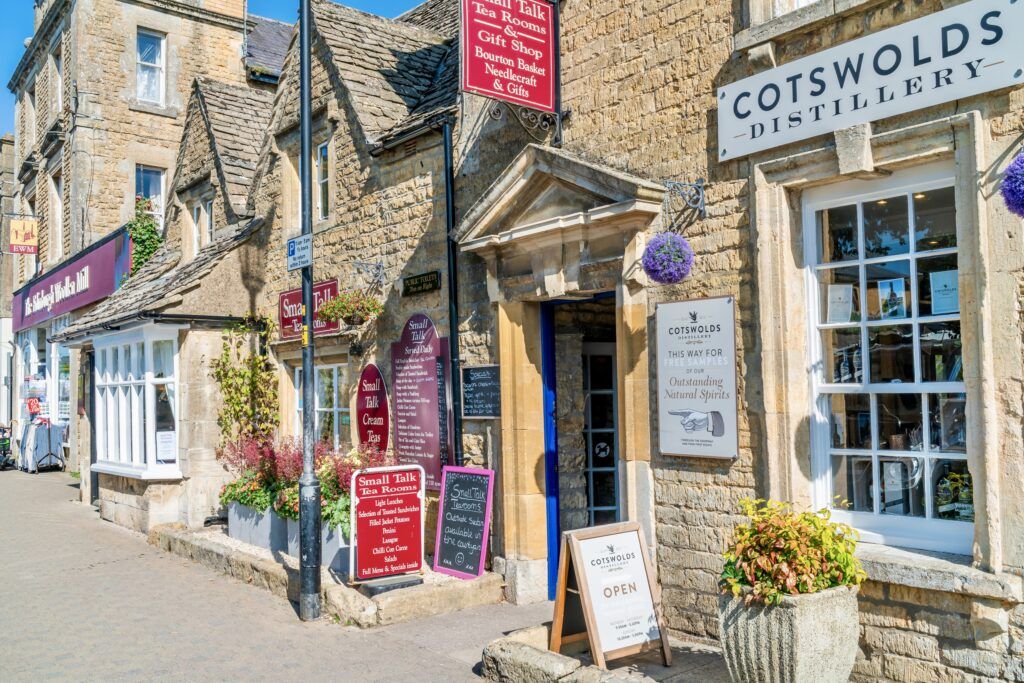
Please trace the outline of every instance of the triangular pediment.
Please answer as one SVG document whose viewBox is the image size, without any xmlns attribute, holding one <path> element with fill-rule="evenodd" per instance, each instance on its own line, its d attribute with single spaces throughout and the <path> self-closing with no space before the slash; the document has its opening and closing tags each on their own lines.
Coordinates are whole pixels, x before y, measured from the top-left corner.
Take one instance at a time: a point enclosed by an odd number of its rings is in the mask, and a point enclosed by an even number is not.
<svg viewBox="0 0 1024 683">
<path fill-rule="evenodd" d="M 534 225 L 589 213 L 599 209 L 634 201 L 660 205 L 664 192 L 663 186 L 601 165 L 586 161 L 562 150 L 538 145 L 529 145 L 516 158 L 467 214 L 457 233 L 459 241 L 464 243 Z"/>
</svg>

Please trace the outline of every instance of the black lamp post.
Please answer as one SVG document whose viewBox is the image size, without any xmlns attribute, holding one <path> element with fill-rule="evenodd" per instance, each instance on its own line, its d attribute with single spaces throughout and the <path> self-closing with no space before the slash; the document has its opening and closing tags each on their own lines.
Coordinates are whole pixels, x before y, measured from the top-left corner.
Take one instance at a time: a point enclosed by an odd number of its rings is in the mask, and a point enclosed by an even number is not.
<svg viewBox="0 0 1024 683">
<path fill-rule="evenodd" d="M 302 268 L 303 334 L 302 340 L 303 454 L 303 471 L 299 481 L 300 571 L 300 619 L 304 621 L 317 620 L 321 615 L 321 491 L 314 467 L 315 424 L 313 407 L 315 402 L 313 295 L 313 269 L 312 265 Z M 300 156 L 299 167 L 301 191 L 301 231 L 303 235 L 312 235 L 312 177 L 311 172 L 312 150 L 311 61 L 311 17 L 310 0 L 300 0 Z"/>
</svg>

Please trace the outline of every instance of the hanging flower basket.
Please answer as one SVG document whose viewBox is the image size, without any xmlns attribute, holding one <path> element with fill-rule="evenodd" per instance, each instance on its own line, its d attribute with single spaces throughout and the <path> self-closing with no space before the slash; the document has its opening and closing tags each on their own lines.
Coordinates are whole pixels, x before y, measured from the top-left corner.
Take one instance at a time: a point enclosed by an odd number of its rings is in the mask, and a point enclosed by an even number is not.
<svg viewBox="0 0 1024 683">
<path fill-rule="evenodd" d="M 1001 183 L 1001 192 L 1005 203 L 1008 209 L 1017 216 L 1024 217 L 1024 151 L 1021 151 L 1005 170 L 1003 179 Z"/>
<path fill-rule="evenodd" d="M 694 252 L 686 239 L 675 233 L 666 232 L 656 235 L 646 246 L 642 259 L 642 265 L 645 272 L 653 281 L 662 284 L 675 284 L 686 278 L 690 273 L 694 259 Z"/>
<path fill-rule="evenodd" d="M 383 305 L 377 297 L 358 291 L 344 290 L 337 297 L 325 303 L 317 312 L 317 317 L 321 320 L 328 322 L 335 322 L 339 320 L 350 326 L 360 326 L 378 317 L 383 310 Z"/>
</svg>

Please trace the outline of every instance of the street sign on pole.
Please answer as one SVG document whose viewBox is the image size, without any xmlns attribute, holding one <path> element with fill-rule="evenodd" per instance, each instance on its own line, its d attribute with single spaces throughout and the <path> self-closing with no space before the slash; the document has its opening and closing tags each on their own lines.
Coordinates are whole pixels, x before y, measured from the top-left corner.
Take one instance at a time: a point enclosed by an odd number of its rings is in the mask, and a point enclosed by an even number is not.
<svg viewBox="0 0 1024 683">
<path fill-rule="evenodd" d="M 303 234 L 288 240 L 286 249 L 287 263 L 287 270 L 291 272 L 305 268 L 313 267 L 313 242 L 311 234 Z"/>
</svg>

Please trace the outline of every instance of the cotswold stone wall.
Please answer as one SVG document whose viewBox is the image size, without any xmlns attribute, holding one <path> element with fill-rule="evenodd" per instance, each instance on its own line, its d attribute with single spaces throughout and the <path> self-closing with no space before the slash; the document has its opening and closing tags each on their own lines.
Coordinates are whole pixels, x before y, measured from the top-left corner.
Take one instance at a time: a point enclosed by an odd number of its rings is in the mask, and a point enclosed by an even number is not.
<svg viewBox="0 0 1024 683">
<path fill-rule="evenodd" d="M 647 178 L 690 182 L 707 178 L 707 219 L 688 219 L 683 230 L 697 253 L 693 274 L 679 286 L 650 289 L 650 339 L 655 339 L 654 307 L 658 302 L 725 295 L 738 297 L 737 335 L 740 406 L 740 458 L 732 463 L 660 456 L 657 451 L 657 415 L 652 415 L 652 463 L 660 577 L 669 629 L 683 636 L 714 640 L 718 637 L 716 585 L 723 551 L 736 521 L 737 502 L 743 497 L 767 495 L 778 482 L 770 481 L 768 456 L 786 457 L 785 445 L 770 442 L 764 423 L 765 405 L 763 377 L 773 369 L 762 367 L 757 283 L 757 233 L 752 229 L 753 163 L 833 144 L 830 135 L 766 152 L 754 159 L 717 163 L 716 88 L 765 69 L 744 52 L 732 52 L 733 36 L 743 29 L 742 8 L 731 2 L 678 2 L 674 0 L 598 0 L 587 3 L 566 3 L 562 9 L 564 106 L 574 112 L 565 132 L 565 149 Z M 1000 605 L 1008 621 L 1005 638 L 983 642 L 967 625 L 978 601 L 948 593 L 905 589 L 898 585 L 869 584 L 862 599 L 862 654 L 855 673 L 859 678 L 909 681 L 969 680 L 972 676 L 1022 680 L 1022 613 L 1019 605 Z M 1021 457 L 1022 374 L 1021 351 L 1024 332 L 1020 303 L 1024 285 L 1020 221 L 1008 217 L 995 198 L 989 203 L 990 273 L 1001 303 L 996 357 L 984 373 L 996 383 L 1001 447 L 990 456 L 1001 459 L 999 479 L 1020 482 L 1024 473 Z M 999 172 L 1018 149 L 1024 126 L 1024 91 L 1017 89 L 980 96 L 875 123 L 874 132 L 888 131 L 974 109 L 982 112 L 988 164 L 981 181 L 985 198 L 995 194 Z M 944 8 L 937 0 L 914 3 L 868 3 L 840 18 L 829 19 L 776 38 L 773 53 L 780 64 Z M 1020 573 L 1024 566 L 1021 508 L 993 491 L 990 502 L 1003 523 L 1000 542 L 1004 570 Z M 800 193 L 789 193 L 779 212 L 799 209 Z M 656 393 L 656 352 L 651 346 L 651 393 Z M 809 492 L 797 492 L 799 499 L 810 501 Z"/>
</svg>

